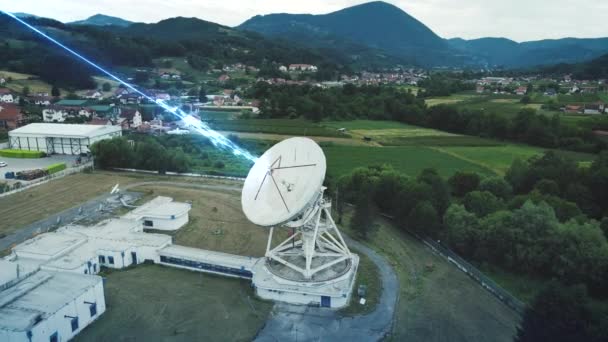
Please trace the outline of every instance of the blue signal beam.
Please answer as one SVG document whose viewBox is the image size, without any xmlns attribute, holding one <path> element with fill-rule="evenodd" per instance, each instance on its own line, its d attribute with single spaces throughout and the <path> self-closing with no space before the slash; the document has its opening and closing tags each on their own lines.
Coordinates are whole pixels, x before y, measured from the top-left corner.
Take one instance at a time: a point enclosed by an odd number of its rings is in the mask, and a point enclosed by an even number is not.
<svg viewBox="0 0 608 342">
<path fill-rule="evenodd" d="M 182 120 L 198 133 L 208 138 L 215 147 L 230 151 L 235 155 L 246 159 L 252 162 L 256 162 L 258 158 L 242 148 L 218 132 L 210 128 L 207 124 L 184 112 L 178 107 L 172 107 L 165 102 L 159 99 L 157 100 L 149 96 L 132 85 L 116 76 L 60 42 L 11 13 L 0 10 L 0 12 L 5 14 L 71 54 L 87 64 L 133 91 L 159 106 Z"/>
</svg>

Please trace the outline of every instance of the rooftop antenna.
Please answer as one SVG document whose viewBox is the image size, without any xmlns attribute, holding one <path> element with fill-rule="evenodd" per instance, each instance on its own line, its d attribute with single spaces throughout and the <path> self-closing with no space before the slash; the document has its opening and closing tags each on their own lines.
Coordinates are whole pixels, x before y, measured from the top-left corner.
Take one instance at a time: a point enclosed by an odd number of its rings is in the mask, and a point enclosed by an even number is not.
<svg viewBox="0 0 608 342">
<path fill-rule="evenodd" d="M 323 194 L 326 189 L 323 185 L 326 169 L 326 160 L 321 148 L 312 139 L 296 137 L 285 140 L 273 146 L 260 157 L 249 172 L 243 188 L 241 201 L 244 213 L 252 223 L 270 228 L 266 252 L 266 265 L 275 276 L 296 281 L 306 282 L 327 280 L 350 271 L 353 257 L 331 216 L 331 202 L 324 199 Z M 284 227 L 294 229 L 294 234 L 273 248 L 272 243 L 274 227 Z"/>
</svg>

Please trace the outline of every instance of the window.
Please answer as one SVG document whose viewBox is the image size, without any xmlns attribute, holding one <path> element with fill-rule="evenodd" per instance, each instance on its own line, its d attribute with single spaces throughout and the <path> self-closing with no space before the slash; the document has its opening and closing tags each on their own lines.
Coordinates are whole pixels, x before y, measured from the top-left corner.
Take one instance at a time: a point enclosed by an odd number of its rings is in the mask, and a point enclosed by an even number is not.
<svg viewBox="0 0 608 342">
<path fill-rule="evenodd" d="M 153 227 L 153 221 L 151 220 L 145 220 L 144 222 L 144 226 L 149 227 Z"/>
<path fill-rule="evenodd" d="M 49 342 L 58 342 L 58 334 L 59 333 L 55 332 L 54 333 L 50 335 L 49 340 Z"/>
<path fill-rule="evenodd" d="M 105 256 L 100 255 L 99 258 L 99 263 L 101 264 L 105 264 Z"/>
<path fill-rule="evenodd" d="M 108 256 L 108 263 L 112 265 L 114 265 L 114 260 L 113 256 Z"/>
<path fill-rule="evenodd" d="M 92 303 L 91 305 L 90 303 L 90 316 L 93 317 L 97 314 L 97 312 L 96 303 Z"/>
<path fill-rule="evenodd" d="M 71 326 L 72 332 L 76 331 L 77 330 L 79 326 L 78 317 L 75 317 L 71 319 Z"/>
</svg>

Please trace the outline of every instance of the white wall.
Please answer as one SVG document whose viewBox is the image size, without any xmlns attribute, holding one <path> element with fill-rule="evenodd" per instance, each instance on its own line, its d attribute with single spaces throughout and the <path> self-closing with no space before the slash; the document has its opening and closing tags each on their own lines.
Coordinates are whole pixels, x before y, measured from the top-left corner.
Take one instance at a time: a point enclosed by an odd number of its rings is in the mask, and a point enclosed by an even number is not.
<svg viewBox="0 0 608 342">
<path fill-rule="evenodd" d="M 72 338 L 99 317 L 106 311 L 106 306 L 102 280 L 99 277 L 99 282 L 93 287 L 86 292 L 64 306 L 54 314 L 36 325 L 31 329 L 32 335 L 32 342 L 48 342 L 50 337 L 54 332 L 58 332 L 58 341 L 66 341 Z M 26 332 L 9 332 L 0 330 L 0 341 L 13 342 L 28 342 Z M 64 315 L 78 317 L 78 329 L 72 332 L 71 327 L 71 320 Z M 97 303 L 97 314 L 91 318 L 89 306 L 86 302 Z"/>
<path fill-rule="evenodd" d="M 186 213 L 173 219 L 169 218 L 161 218 L 143 217 L 141 222 L 148 220 L 154 222 L 152 227 L 144 225 L 144 228 L 149 229 L 162 230 L 173 231 L 179 229 L 188 223 L 189 217 L 188 213 Z"/>
<path fill-rule="evenodd" d="M 274 290 L 270 290 L 256 287 L 256 293 L 260 298 L 271 300 L 303 305 L 321 305 L 321 296 L 308 294 Z M 335 297 L 331 296 L 331 308 L 340 308 L 346 306 L 348 303 L 348 297 Z"/>
</svg>

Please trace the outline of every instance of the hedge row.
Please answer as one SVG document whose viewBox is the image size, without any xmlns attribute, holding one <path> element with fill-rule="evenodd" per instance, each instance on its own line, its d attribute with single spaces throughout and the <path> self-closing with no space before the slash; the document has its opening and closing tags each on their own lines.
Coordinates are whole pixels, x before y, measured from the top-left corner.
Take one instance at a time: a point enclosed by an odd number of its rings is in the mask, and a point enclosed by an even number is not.
<svg viewBox="0 0 608 342">
<path fill-rule="evenodd" d="M 12 158 L 42 158 L 46 156 L 46 153 L 39 151 L 18 150 L 14 149 L 3 149 L 5 150 L 0 150 L 0 155 L 1 157 Z"/>
<path fill-rule="evenodd" d="M 65 163 L 57 163 L 49 166 L 45 169 L 47 170 L 49 175 L 52 174 L 53 174 L 66 169 L 67 167 Z"/>
</svg>

